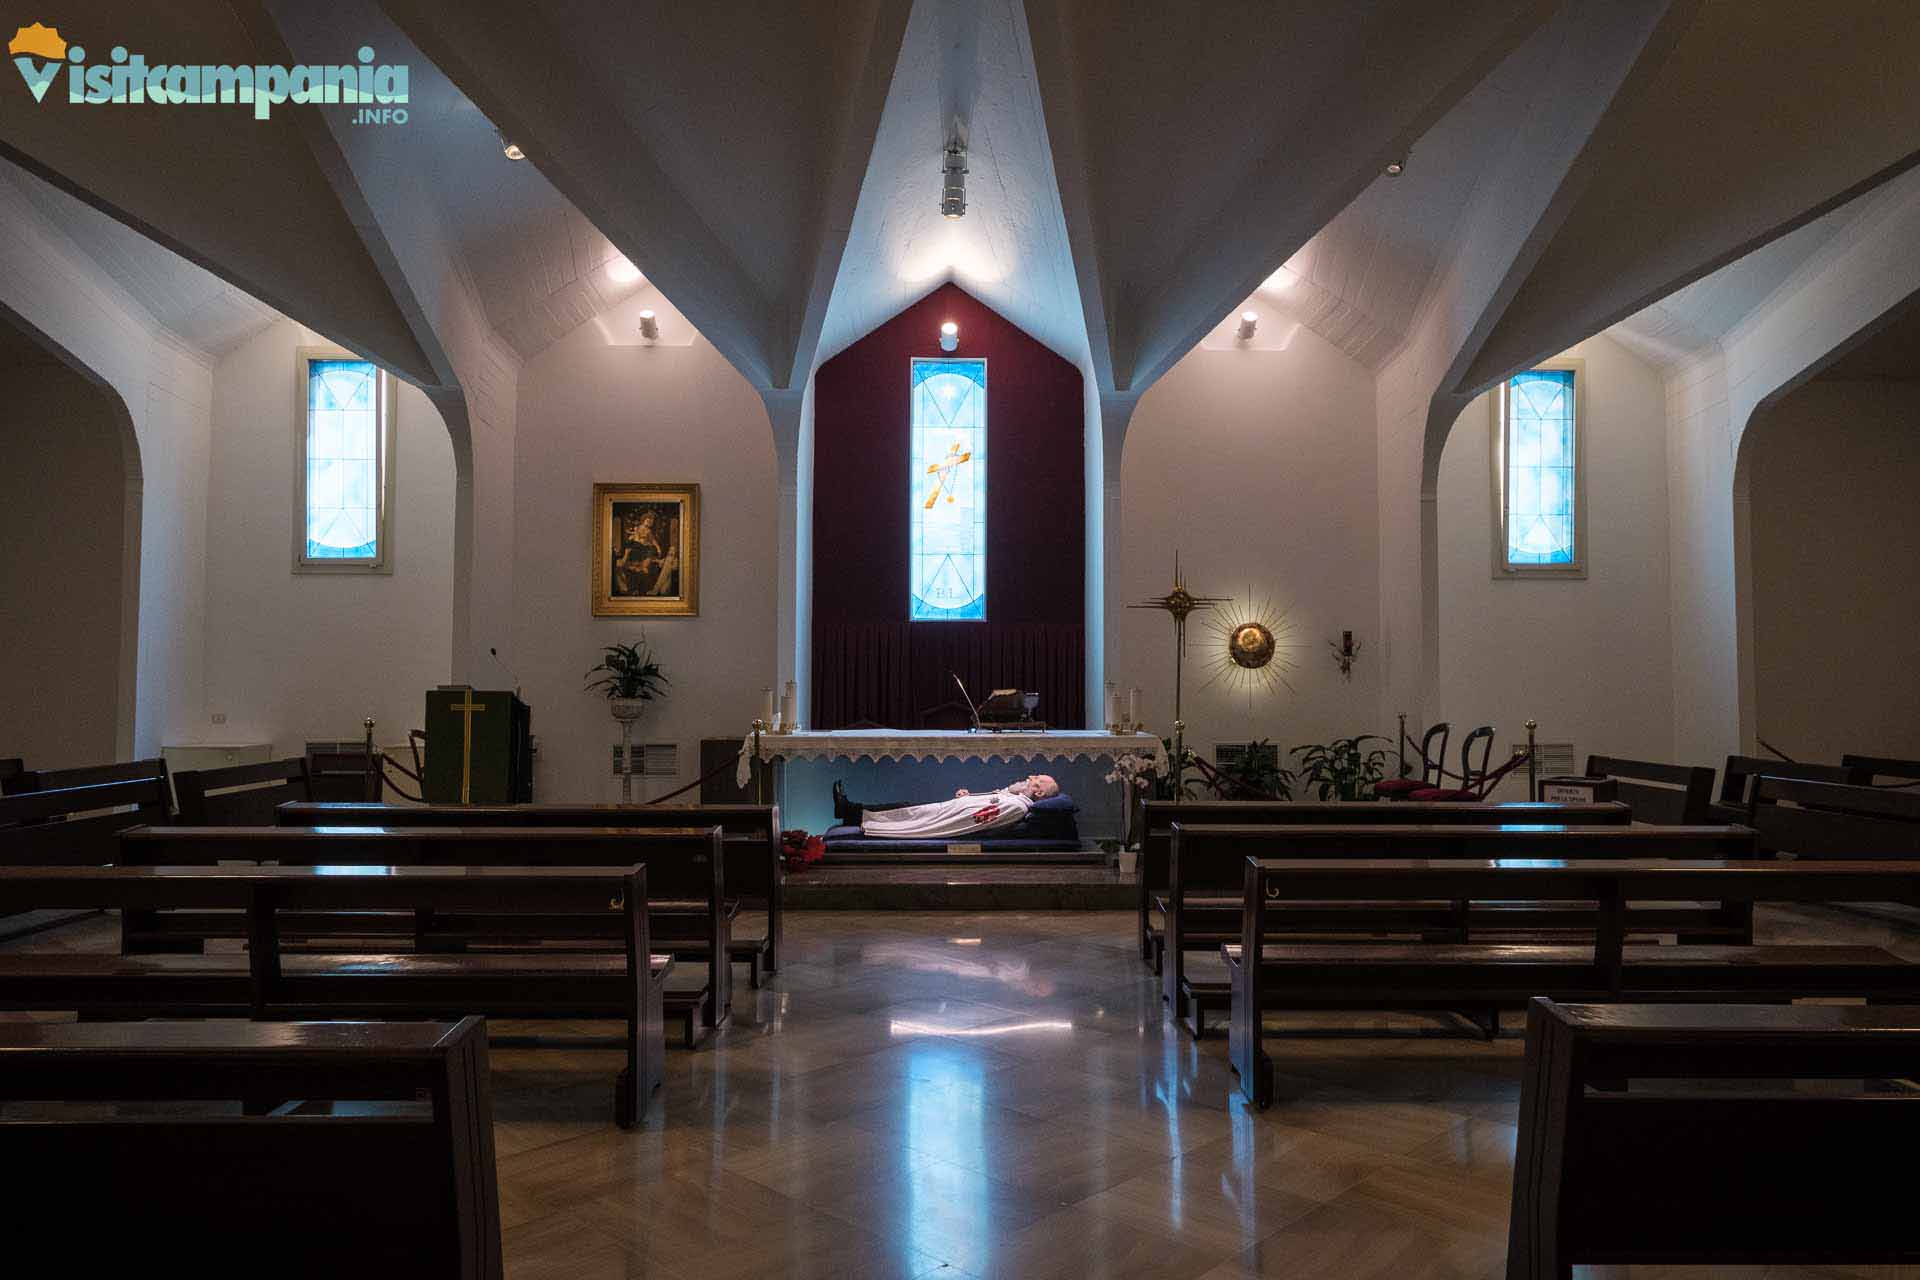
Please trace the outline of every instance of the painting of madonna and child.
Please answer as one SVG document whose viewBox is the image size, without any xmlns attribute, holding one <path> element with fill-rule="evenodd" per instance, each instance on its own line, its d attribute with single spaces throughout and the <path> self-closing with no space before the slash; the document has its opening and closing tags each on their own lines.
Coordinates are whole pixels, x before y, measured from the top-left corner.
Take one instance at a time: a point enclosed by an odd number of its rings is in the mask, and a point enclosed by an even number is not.
<svg viewBox="0 0 1920 1280">
<path fill-rule="evenodd" d="M 593 496 L 594 558 L 592 580 L 592 612 L 594 616 L 694 616 L 698 613 L 699 486 L 691 484 L 597 484 Z"/>
</svg>

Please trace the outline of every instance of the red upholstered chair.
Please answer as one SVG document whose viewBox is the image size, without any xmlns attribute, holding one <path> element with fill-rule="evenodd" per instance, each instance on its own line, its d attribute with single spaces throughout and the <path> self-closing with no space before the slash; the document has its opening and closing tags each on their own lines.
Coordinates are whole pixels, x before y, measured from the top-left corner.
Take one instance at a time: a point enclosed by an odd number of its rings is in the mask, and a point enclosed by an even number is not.
<svg viewBox="0 0 1920 1280">
<path fill-rule="evenodd" d="M 1442 782 L 1442 767 L 1450 734 L 1450 724 L 1441 721 L 1429 728 L 1423 736 L 1421 744 L 1422 767 L 1419 778 L 1408 775 L 1379 782 L 1374 787 L 1377 798 L 1395 801 L 1409 799 L 1415 792 L 1436 787 Z"/>
<path fill-rule="evenodd" d="M 1460 784 L 1458 788 L 1430 787 L 1414 791 L 1409 798 L 1421 802 L 1469 802 L 1482 800 L 1495 782 L 1512 767 L 1511 762 L 1496 775 L 1489 775 L 1488 769 L 1495 731 L 1492 726 L 1481 726 L 1471 731 L 1462 742 Z M 1471 761 L 1476 742 L 1481 746 L 1478 768 Z"/>
</svg>

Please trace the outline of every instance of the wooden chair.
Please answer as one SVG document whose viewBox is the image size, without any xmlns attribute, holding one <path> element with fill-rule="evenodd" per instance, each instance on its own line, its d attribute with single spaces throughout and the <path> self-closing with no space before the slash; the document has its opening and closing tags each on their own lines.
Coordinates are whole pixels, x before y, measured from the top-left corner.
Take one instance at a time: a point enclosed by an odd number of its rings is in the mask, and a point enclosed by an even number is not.
<svg viewBox="0 0 1920 1280">
<path fill-rule="evenodd" d="M 1444 780 L 1444 764 L 1451 726 L 1446 722 L 1439 722 L 1429 728 L 1423 736 L 1420 749 L 1422 760 L 1418 778 L 1408 775 L 1382 781 L 1374 786 L 1377 797 L 1392 801 L 1409 800 L 1414 792 L 1441 786 Z"/>
<path fill-rule="evenodd" d="M 192 1271 L 215 1276 L 410 1275 L 495 1280 L 503 1274 L 485 1026 L 478 1017 L 451 1023 L 335 1023 L 161 1022 L 118 1024 L 13 1023 L 0 1026 L 0 1101 L 87 1103 L 87 1113 L 0 1120 L 0 1162 L 23 1176 L 9 1179 L 9 1214 L 36 1238 L 10 1241 L 19 1274 L 50 1274 L 27 1260 L 38 1246 L 84 1252 L 87 1275 L 144 1275 L 192 1260 Z M 99 1114 L 112 1103 L 138 1103 L 139 1109 Z"/>
<path fill-rule="evenodd" d="M 274 826 L 278 805 L 288 802 L 308 802 L 312 798 L 306 757 L 292 757 L 281 760 L 216 769 L 182 771 L 174 776 L 179 822 L 184 825 Z"/>
<path fill-rule="evenodd" d="M 1435 786 L 1414 790 L 1408 798 L 1417 802 L 1465 802 L 1482 801 L 1500 777 L 1515 767 L 1515 761 L 1509 761 L 1496 776 L 1489 776 L 1489 764 L 1495 731 L 1492 726 L 1481 726 L 1471 731 L 1462 742 L 1460 784 L 1456 787 Z M 1480 744 L 1479 763 L 1475 765 L 1472 760 L 1475 743 Z"/>
</svg>

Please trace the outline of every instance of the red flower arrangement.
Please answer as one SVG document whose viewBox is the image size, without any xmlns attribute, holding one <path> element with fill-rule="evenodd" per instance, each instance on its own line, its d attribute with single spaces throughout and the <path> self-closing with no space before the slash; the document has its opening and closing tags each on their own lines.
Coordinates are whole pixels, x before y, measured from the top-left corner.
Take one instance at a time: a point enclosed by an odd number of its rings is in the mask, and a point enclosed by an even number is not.
<svg viewBox="0 0 1920 1280">
<path fill-rule="evenodd" d="M 799 871 L 823 858 L 825 848 L 823 839 L 800 829 L 783 831 L 782 837 L 783 865 L 787 871 Z"/>
</svg>

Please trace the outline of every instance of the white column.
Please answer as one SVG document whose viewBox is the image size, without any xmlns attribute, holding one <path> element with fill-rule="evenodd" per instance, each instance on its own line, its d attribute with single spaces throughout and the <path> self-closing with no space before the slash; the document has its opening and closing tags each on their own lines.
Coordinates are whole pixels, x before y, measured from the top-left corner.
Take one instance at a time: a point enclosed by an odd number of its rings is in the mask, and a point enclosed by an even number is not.
<svg viewBox="0 0 1920 1280">
<path fill-rule="evenodd" d="M 802 724 L 811 724 L 810 656 L 811 618 L 813 434 L 813 386 L 811 376 L 801 389 L 762 390 L 775 439 L 778 518 L 775 687 L 780 689 L 788 679 L 795 681 L 798 697 L 798 715 Z"/>
</svg>

